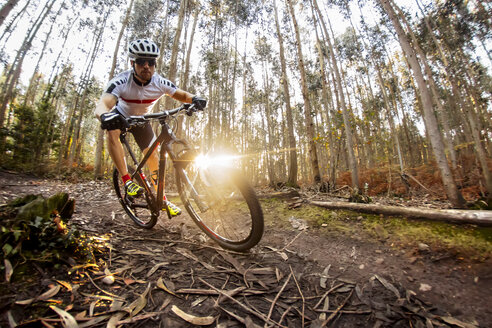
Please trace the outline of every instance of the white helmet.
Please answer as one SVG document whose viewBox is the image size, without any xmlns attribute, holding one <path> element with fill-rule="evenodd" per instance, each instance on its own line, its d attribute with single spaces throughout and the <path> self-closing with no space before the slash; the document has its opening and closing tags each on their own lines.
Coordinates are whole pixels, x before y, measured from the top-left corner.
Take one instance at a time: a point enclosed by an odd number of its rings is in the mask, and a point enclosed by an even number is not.
<svg viewBox="0 0 492 328">
<path fill-rule="evenodd" d="M 128 48 L 129 54 L 130 59 L 134 60 L 138 58 L 155 58 L 159 57 L 160 53 L 159 47 L 152 41 L 148 39 L 138 39 L 131 42 L 130 43 Z"/>
</svg>

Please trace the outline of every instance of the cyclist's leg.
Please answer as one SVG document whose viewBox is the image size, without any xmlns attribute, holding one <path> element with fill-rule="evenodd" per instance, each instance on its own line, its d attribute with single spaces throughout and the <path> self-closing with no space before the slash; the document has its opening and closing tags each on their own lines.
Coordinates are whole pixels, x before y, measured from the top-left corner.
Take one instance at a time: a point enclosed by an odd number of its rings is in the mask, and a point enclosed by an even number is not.
<svg viewBox="0 0 492 328">
<path fill-rule="evenodd" d="M 115 165 L 121 176 L 125 176 L 128 172 L 126 163 L 124 150 L 119 138 L 121 131 L 119 130 L 107 130 L 107 145 L 108 151 Z"/>
<path fill-rule="evenodd" d="M 155 135 L 150 124 L 146 124 L 143 126 L 133 127 L 130 131 L 133 135 L 136 142 L 144 155 L 146 155 L 149 150 L 149 147 L 155 139 Z M 151 174 L 151 180 L 156 190 L 157 190 L 157 178 L 159 157 L 157 151 L 154 151 L 149 158 L 146 163 L 147 166 Z"/>
<path fill-rule="evenodd" d="M 150 124 L 145 125 L 131 130 L 137 143 L 144 154 L 145 155 L 149 151 L 149 147 L 155 139 L 155 135 Z M 158 174 L 159 160 L 159 155 L 157 151 L 154 151 L 150 156 L 146 164 L 151 173 L 151 180 L 154 187 L 157 193 Z M 172 216 L 175 216 L 181 214 L 181 209 L 167 200 L 165 193 L 163 198 L 164 202 L 164 206 L 167 206 L 169 211 Z M 165 187 L 165 182 L 163 179 L 163 187 Z"/>
</svg>

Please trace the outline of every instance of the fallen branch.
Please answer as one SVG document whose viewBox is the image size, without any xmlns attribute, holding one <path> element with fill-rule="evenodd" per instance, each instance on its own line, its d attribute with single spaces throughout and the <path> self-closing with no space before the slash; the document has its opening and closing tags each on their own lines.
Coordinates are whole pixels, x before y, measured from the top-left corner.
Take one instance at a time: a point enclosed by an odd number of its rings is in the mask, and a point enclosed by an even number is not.
<svg viewBox="0 0 492 328">
<path fill-rule="evenodd" d="M 305 299 L 301 289 L 298 283 L 292 268 L 289 264 L 289 266 L 292 277 L 293 277 L 297 287 L 300 295 L 302 299 L 302 327 L 304 327 L 305 321 Z"/>
<path fill-rule="evenodd" d="M 468 223 L 486 226 L 492 226 L 492 211 L 451 210 L 426 209 L 411 207 L 403 207 L 382 205 L 353 203 L 345 202 L 331 202 L 309 201 L 310 204 L 331 209 L 342 209 L 374 214 L 380 214 L 392 216 L 401 216 L 411 218 L 435 220 L 448 221 L 458 223 Z"/>
<path fill-rule="evenodd" d="M 206 285 L 219 293 L 232 301 L 238 305 L 246 311 L 254 315 L 265 322 L 266 323 L 272 323 L 280 327 L 287 328 L 284 326 L 280 325 L 271 319 L 266 318 L 263 314 L 258 312 L 243 304 L 227 294 L 220 290 L 215 287 L 201 278 L 197 278 Z"/>
<path fill-rule="evenodd" d="M 436 194 L 438 194 L 435 191 L 431 190 L 426 187 L 413 176 L 411 174 L 407 173 L 403 173 L 404 175 L 409 177 L 420 186 L 425 190 L 431 193 Z"/>
<path fill-rule="evenodd" d="M 352 289 L 350 293 L 344 300 L 330 316 L 321 324 L 321 327 L 323 327 L 329 323 L 339 312 L 345 305 L 351 296 L 352 296 L 353 291 Z"/>
<path fill-rule="evenodd" d="M 271 316 L 276 303 L 278 299 L 284 290 L 290 280 L 292 273 L 291 273 L 286 280 L 283 285 L 279 292 L 278 292 L 271 305 L 269 312 L 267 316 L 267 320 L 269 320 Z"/>
</svg>

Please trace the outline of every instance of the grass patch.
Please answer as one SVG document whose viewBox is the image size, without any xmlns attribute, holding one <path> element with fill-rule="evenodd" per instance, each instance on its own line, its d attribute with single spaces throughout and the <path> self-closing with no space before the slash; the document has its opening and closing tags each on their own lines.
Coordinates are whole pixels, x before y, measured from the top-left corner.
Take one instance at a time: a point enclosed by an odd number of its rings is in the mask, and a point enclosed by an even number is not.
<svg viewBox="0 0 492 328">
<path fill-rule="evenodd" d="M 460 225 L 437 221 L 421 221 L 396 217 L 387 217 L 383 218 L 372 215 L 361 215 L 366 218 L 363 222 L 364 228 L 369 231 L 381 230 L 381 226 L 386 231 L 391 242 L 405 245 L 414 246 L 420 243 L 428 244 L 433 249 L 437 251 L 447 251 L 455 254 L 459 256 L 468 257 L 475 260 L 483 260 L 492 255 L 492 227 L 480 227 L 472 225 Z"/>
<path fill-rule="evenodd" d="M 304 220 L 314 229 L 319 228 L 319 232 L 328 236 L 335 233 L 339 235 L 350 236 L 358 235 L 363 238 L 378 240 L 384 239 L 395 247 L 417 247 L 419 243 L 426 243 L 434 252 L 445 251 L 459 257 L 482 261 L 492 256 L 492 227 L 480 227 L 472 225 L 459 225 L 445 222 L 409 219 L 398 217 L 386 217 L 343 210 L 328 210 L 320 207 L 304 204 L 296 209 L 288 209 L 288 203 L 280 199 L 262 199 L 261 203 L 264 211 L 266 226 L 288 229 L 293 229 L 288 219 L 292 217 Z"/>
</svg>

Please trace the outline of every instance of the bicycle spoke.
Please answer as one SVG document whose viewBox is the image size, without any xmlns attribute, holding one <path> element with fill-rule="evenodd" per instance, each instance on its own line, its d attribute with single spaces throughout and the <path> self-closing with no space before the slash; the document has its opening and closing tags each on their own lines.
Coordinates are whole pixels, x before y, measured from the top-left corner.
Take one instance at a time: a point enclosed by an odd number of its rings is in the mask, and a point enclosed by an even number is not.
<svg viewBox="0 0 492 328">
<path fill-rule="evenodd" d="M 261 210 L 260 208 L 258 218 L 253 217 L 251 209 L 246 198 L 241 190 L 237 181 L 231 177 L 229 178 L 214 179 L 213 176 L 207 176 L 206 172 L 201 172 L 194 165 L 190 164 L 185 171 L 181 172 L 181 191 L 185 206 L 200 227 L 210 236 L 226 247 L 230 245 L 240 245 L 249 241 L 253 232 L 255 220 L 259 220 L 257 225 L 261 225 L 261 234 L 263 227 Z M 248 194 L 250 198 L 253 196 Z"/>
</svg>

